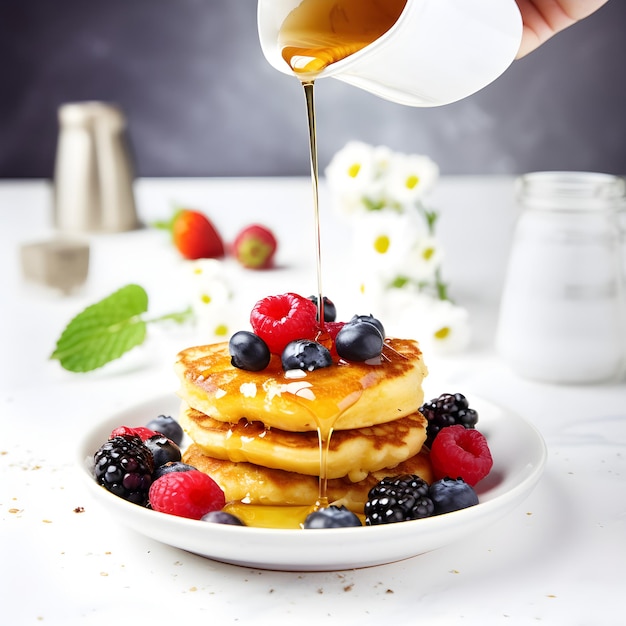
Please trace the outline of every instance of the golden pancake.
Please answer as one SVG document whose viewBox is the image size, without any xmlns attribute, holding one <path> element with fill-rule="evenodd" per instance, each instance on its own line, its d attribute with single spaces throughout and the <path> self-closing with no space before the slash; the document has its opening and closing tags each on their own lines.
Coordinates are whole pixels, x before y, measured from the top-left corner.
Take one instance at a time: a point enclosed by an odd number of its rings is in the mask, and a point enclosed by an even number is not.
<svg viewBox="0 0 626 626">
<path fill-rule="evenodd" d="M 312 505 L 317 501 L 319 494 L 319 480 L 313 476 L 269 468 L 246 462 L 238 463 L 211 457 L 203 453 L 201 447 L 192 443 L 183 455 L 183 461 L 210 475 L 224 490 L 227 502 L 240 501 L 252 504 L 291 506 L 298 505 Z M 358 482 L 352 482 L 347 478 L 328 479 L 327 488 L 327 496 L 330 504 L 344 505 L 356 513 L 362 513 L 370 489 L 385 477 L 412 474 L 420 476 L 429 484 L 433 479 L 428 452 L 424 450 L 394 467 L 379 470 L 370 474 L 364 479 Z"/>
<path fill-rule="evenodd" d="M 258 372 L 243 371 L 232 366 L 227 342 L 188 348 L 177 355 L 175 370 L 181 382 L 179 394 L 191 407 L 219 421 L 237 423 L 242 418 L 291 432 L 316 431 L 319 425 L 324 431 L 332 426 L 336 430 L 362 428 L 398 419 L 416 413 L 423 402 L 422 381 L 427 372 L 417 341 L 401 339 L 386 339 L 381 359 L 363 363 L 345 362 L 308 372 L 300 370 L 284 372 L 279 357 L 273 354 L 270 363 L 265 370 Z"/>
<path fill-rule="evenodd" d="M 179 423 L 195 443 L 208 455 L 215 458 L 237 462 L 248 462 L 267 467 L 316 476 L 320 475 L 320 455 L 318 434 L 313 431 L 295 433 L 275 428 L 267 428 L 262 422 L 249 422 L 243 418 L 235 424 L 216 420 L 190 407 L 183 401 L 179 418 Z M 408 416 L 389 422 L 359 429 L 335 431 L 331 436 L 327 459 L 327 478 L 338 478 L 346 476 L 353 482 L 360 481 L 370 473 L 399 463 L 419 452 L 426 437 L 426 419 L 417 411 Z"/>
</svg>

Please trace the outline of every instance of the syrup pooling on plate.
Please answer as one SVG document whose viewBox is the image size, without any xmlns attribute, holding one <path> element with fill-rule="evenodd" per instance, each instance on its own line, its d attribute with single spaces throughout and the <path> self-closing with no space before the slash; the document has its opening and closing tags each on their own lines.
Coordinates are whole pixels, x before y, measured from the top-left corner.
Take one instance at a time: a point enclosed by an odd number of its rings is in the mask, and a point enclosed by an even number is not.
<svg viewBox="0 0 626 626">
<path fill-rule="evenodd" d="M 398 19 L 406 4 L 406 0 L 304 0 L 286 18 L 281 26 L 279 34 L 279 45 L 284 59 L 296 74 L 303 78 L 313 78 L 326 67 L 360 50 L 373 42 L 389 30 Z"/>
</svg>

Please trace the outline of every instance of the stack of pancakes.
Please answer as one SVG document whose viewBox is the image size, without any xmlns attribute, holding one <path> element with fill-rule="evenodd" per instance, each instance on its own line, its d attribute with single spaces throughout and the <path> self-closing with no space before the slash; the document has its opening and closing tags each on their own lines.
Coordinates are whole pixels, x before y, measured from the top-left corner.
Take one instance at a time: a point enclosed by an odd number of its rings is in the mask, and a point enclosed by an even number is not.
<svg viewBox="0 0 626 626">
<path fill-rule="evenodd" d="M 370 489 L 382 478 L 408 473 L 420 475 L 429 483 L 432 477 L 428 455 L 422 448 L 426 435 L 426 419 L 418 412 L 423 400 L 422 381 L 427 372 L 417 343 L 411 340 L 387 339 L 380 360 L 374 363 L 344 363 L 308 372 L 300 371 L 283 372 L 279 357 L 273 355 L 267 368 L 259 372 L 246 371 L 232 367 L 227 342 L 189 348 L 178 354 L 174 368 L 181 382 L 179 394 L 183 398 L 179 422 L 193 442 L 185 452 L 183 460 L 212 476 L 225 492 L 226 500 L 269 505 L 312 505 L 319 497 L 320 458 L 319 427 L 323 439 L 329 441 L 326 467 L 327 497 L 330 503 L 341 504 L 361 514 Z"/>
</svg>

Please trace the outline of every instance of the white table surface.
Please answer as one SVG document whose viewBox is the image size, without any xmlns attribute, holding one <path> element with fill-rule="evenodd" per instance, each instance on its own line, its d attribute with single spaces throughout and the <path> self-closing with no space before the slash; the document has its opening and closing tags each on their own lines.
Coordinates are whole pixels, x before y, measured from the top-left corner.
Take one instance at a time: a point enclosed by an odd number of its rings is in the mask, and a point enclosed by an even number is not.
<svg viewBox="0 0 626 626">
<path fill-rule="evenodd" d="M 0 557 L 2 564 L 0 615 L 7 626 L 132 623 L 123 616 L 141 616 L 141 623 L 283 624 L 312 623 L 363 624 L 622 624 L 626 575 L 626 384 L 620 383 L 581 387 L 546 385 L 517 378 L 493 351 L 493 334 L 507 253 L 515 217 L 511 178 L 442 178 L 432 200 L 441 213 L 440 234 L 447 254 L 444 270 L 457 300 L 470 310 L 475 333 L 471 348 L 462 355 L 427 359 L 431 372 L 427 388 L 478 395 L 524 416 L 541 431 L 550 452 L 544 477 L 529 498 L 501 521 L 468 539 L 400 563 L 359 570 L 323 573 L 274 572 L 222 564 L 152 541 L 117 524 L 85 491 L 74 462 L 78 438 L 96 419 L 178 388 L 172 370 L 173 354 L 194 339 L 183 332 L 151 331 L 147 343 L 104 369 L 86 375 L 69 374 L 48 358 L 62 329 L 74 314 L 127 283 L 136 282 L 147 288 L 153 313 L 178 309 L 177 275 L 180 262 L 163 233 L 147 228 L 121 234 L 90 235 L 91 267 L 86 286 L 67 297 L 23 282 L 19 260 L 20 245 L 53 236 L 50 184 L 44 181 L 0 182 Z M 279 269 L 263 273 L 233 269 L 243 308 L 263 295 L 291 290 L 315 294 L 310 180 L 304 179 L 138 180 L 135 188 L 139 213 L 144 223 L 168 216 L 173 204 L 185 204 L 208 212 L 228 240 L 249 222 L 258 221 L 275 228 L 280 242 Z M 336 301 L 341 273 L 334 270 L 345 257 L 346 229 L 329 213 L 322 193 L 325 292 Z"/>
</svg>

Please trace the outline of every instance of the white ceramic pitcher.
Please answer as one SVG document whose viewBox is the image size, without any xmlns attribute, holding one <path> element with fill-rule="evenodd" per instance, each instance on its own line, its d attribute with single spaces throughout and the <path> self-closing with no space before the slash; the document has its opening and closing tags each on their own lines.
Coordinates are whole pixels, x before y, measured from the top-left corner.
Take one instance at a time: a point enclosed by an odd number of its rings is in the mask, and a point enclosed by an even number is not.
<svg viewBox="0 0 626 626">
<path fill-rule="evenodd" d="M 404 10 L 392 28 L 365 48 L 329 66 L 319 74 L 318 78 L 333 77 L 399 104 L 420 107 L 431 107 L 447 104 L 471 95 L 491 83 L 507 69 L 514 59 L 521 43 L 522 25 L 521 16 L 515 0 L 408 0 Z M 271 65 L 283 73 L 294 74 L 282 57 L 278 42 L 279 30 L 286 16 L 300 4 L 302 0 L 258 0 L 258 27 L 262 51 Z"/>
</svg>

